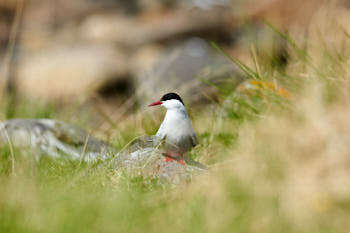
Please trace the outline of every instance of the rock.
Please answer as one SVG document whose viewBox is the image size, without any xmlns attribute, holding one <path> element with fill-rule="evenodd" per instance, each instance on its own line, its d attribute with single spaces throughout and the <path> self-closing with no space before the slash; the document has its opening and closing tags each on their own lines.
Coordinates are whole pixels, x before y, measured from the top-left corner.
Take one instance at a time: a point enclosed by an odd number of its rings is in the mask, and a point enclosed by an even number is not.
<svg viewBox="0 0 350 233">
<path fill-rule="evenodd" d="M 14 119 L 0 123 L 0 145 L 10 144 L 20 150 L 30 151 L 32 155 L 39 156 L 50 156 L 54 158 L 65 158 L 71 160 L 82 160 L 87 162 L 99 160 L 102 161 L 102 166 L 113 166 L 117 173 L 123 173 L 127 172 L 128 176 L 138 176 L 151 177 L 160 181 L 174 184 L 191 179 L 193 175 L 201 173 L 206 169 L 205 166 L 187 157 L 184 158 L 187 165 L 182 165 L 175 161 L 171 162 L 165 162 L 165 158 L 158 149 L 159 141 L 156 136 L 146 136 L 138 138 L 133 142 L 124 150 L 119 152 L 108 144 L 90 135 L 82 129 L 64 122 L 50 119 Z"/>
<path fill-rule="evenodd" d="M 95 41 L 104 41 L 117 43 L 133 49 L 140 46 L 151 43 L 172 41 L 193 36 L 202 36 L 206 38 L 223 37 L 226 39 L 231 36 L 232 22 L 232 11 L 223 8 L 214 9 L 209 12 L 204 10 L 180 10 L 168 12 L 153 12 L 141 15 L 136 18 L 131 18 L 113 14 L 105 14 L 95 15 L 88 18 L 82 23 L 80 31 L 81 37 Z"/>
<path fill-rule="evenodd" d="M 130 72 L 132 72 L 133 76 L 138 76 L 143 74 L 149 70 L 152 67 L 159 61 L 160 56 L 162 56 L 165 50 L 164 46 L 162 46 L 155 44 L 150 44 L 141 47 L 137 50 L 135 52 L 131 58 L 130 61 Z"/>
<path fill-rule="evenodd" d="M 137 95 L 141 105 L 146 105 L 156 98 L 160 98 L 164 93 L 173 92 L 177 92 L 184 97 L 186 103 L 190 102 L 194 103 L 203 100 L 218 90 L 208 85 L 208 82 L 223 87 L 236 83 L 241 76 L 234 65 L 222 54 L 208 44 L 205 40 L 198 38 L 192 38 L 187 40 L 183 43 L 164 52 L 152 69 L 137 77 Z"/>
<path fill-rule="evenodd" d="M 10 139 L 11 145 L 20 149 L 29 150 L 33 152 L 39 152 L 39 154 L 51 156 L 56 158 L 64 156 L 70 159 L 80 159 L 82 155 L 85 160 L 90 160 L 103 159 L 108 155 L 117 151 L 108 145 L 108 144 L 90 135 L 82 129 L 67 123 L 61 121 L 49 119 L 13 119 L 0 123 L 0 144 L 8 144 Z"/>
<path fill-rule="evenodd" d="M 106 84 L 127 77 L 127 62 L 123 52 L 116 50 L 114 46 L 82 43 L 83 44 L 62 47 L 58 47 L 31 54 L 24 54 L 18 67 L 18 76 L 16 86 L 19 94 L 29 97 L 42 99 L 51 101 L 72 102 L 72 99 L 85 98 L 90 94 L 95 92 Z"/>
<path fill-rule="evenodd" d="M 158 148 L 160 143 L 159 139 L 155 136 L 144 136 L 137 139 L 127 148 L 116 156 L 115 163 L 117 169 L 121 169 L 129 175 L 134 176 L 140 176 L 140 175 L 157 179 L 162 182 L 169 182 L 175 184 L 188 180 L 191 180 L 192 176 L 200 173 L 206 170 L 205 166 L 197 162 L 187 156 L 183 157 L 187 165 L 183 165 L 174 160 L 170 162 L 165 162 L 165 157 Z"/>
<path fill-rule="evenodd" d="M 237 3 L 232 1 L 226 0 L 181 0 L 177 1 L 183 6 L 188 7 L 197 7 L 203 9 L 211 9 L 218 6 L 222 7 L 226 7 L 228 8 L 234 6 L 232 5 L 237 5 Z"/>
</svg>

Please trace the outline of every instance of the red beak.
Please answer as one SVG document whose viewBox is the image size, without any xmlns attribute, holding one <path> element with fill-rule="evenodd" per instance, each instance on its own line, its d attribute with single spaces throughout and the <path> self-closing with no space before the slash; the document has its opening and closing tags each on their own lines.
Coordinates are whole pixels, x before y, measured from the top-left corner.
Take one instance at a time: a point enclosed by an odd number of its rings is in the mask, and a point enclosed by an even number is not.
<svg viewBox="0 0 350 233">
<path fill-rule="evenodd" d="M 163 103 L 161 101 L 157 101 L 153 103 L 148 105 L 149 107 L 157 105 L 161 105 Z"/>
</svg>

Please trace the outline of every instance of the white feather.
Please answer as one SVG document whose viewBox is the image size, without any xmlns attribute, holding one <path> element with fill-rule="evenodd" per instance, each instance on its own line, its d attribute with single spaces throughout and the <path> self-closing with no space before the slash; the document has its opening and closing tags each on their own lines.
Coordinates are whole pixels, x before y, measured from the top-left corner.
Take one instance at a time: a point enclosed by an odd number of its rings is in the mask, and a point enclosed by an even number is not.
<svg viewBox="0 0 350 233">
<path fill-rule="evenodd" d="M 188 116 L 185 107 L 179 100 L 173 99 L 171 100 L 163 101 L 162 106 L 164 106 L 167 110 L 165 117 L 156 135 L 158 137 L 161 139 L 165 139 L 167 149 L 174 153 L 178 155 L 183 154 L 189 150 L 189 149 L 197 144 L 197 139 L 195 134 L 193 128 L 192 124 Z"/>
</svg>

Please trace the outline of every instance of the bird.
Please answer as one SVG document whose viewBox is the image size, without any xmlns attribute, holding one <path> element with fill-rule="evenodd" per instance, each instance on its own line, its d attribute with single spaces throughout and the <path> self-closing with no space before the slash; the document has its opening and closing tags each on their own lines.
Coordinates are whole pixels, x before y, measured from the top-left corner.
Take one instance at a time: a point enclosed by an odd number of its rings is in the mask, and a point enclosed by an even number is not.
<svg viewBox="0 0 350 233">
<path fill-rule="evenodd" d="M 170 162 L 174 159 L 180 158 L 179 163 L 185 165 L 183 158 L 184 154 L 189 151 L 193 147 L 195 147 L 198 143 L 197 137 L 193 129 L 192 123 L 187 113 L 185 108 L 184 103 L 181 98 L 178 94 L 171 92 L 173 93 L 168 93 L 162 96 L 161 100 L 155 102 L 148 105 L 149 107 L 154 106 L 160 105 L 167 109 L 164 119 L 161 124 L 156 134 L 159 140 L 164 140 L 164 145 L 163 147 L 165 151 L 166 162 Z"/>
</svg>

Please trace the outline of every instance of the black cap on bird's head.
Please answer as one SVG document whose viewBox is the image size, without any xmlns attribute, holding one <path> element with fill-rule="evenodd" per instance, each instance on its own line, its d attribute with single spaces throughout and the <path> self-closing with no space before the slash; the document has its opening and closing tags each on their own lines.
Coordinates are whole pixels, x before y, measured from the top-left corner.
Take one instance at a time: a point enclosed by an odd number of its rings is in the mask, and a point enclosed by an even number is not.
<svg viewBox="0 0 350 233">
<path fill-rule="evenodd" d="M 184 104 L 181 98 L 178 94 L 174 93 L 168 93 L 164 95 L 163 95 L 161 99 L 161 101 L 164 101 L 174 99 L 179 100 L 184 106 Z"/>
<path fill-rule="evenodd" d="M 158 105 L 162 104 L 163 100 L 164 101 L 175 99 L 179 101 L 184 105 L 184 104 L 181 98 L 178 94 L 174 93 L 168 93 L 164 95 L 163 95 L 160 101 L 157 101 L 149 105 L 150 106 Z"/>
</svg>

